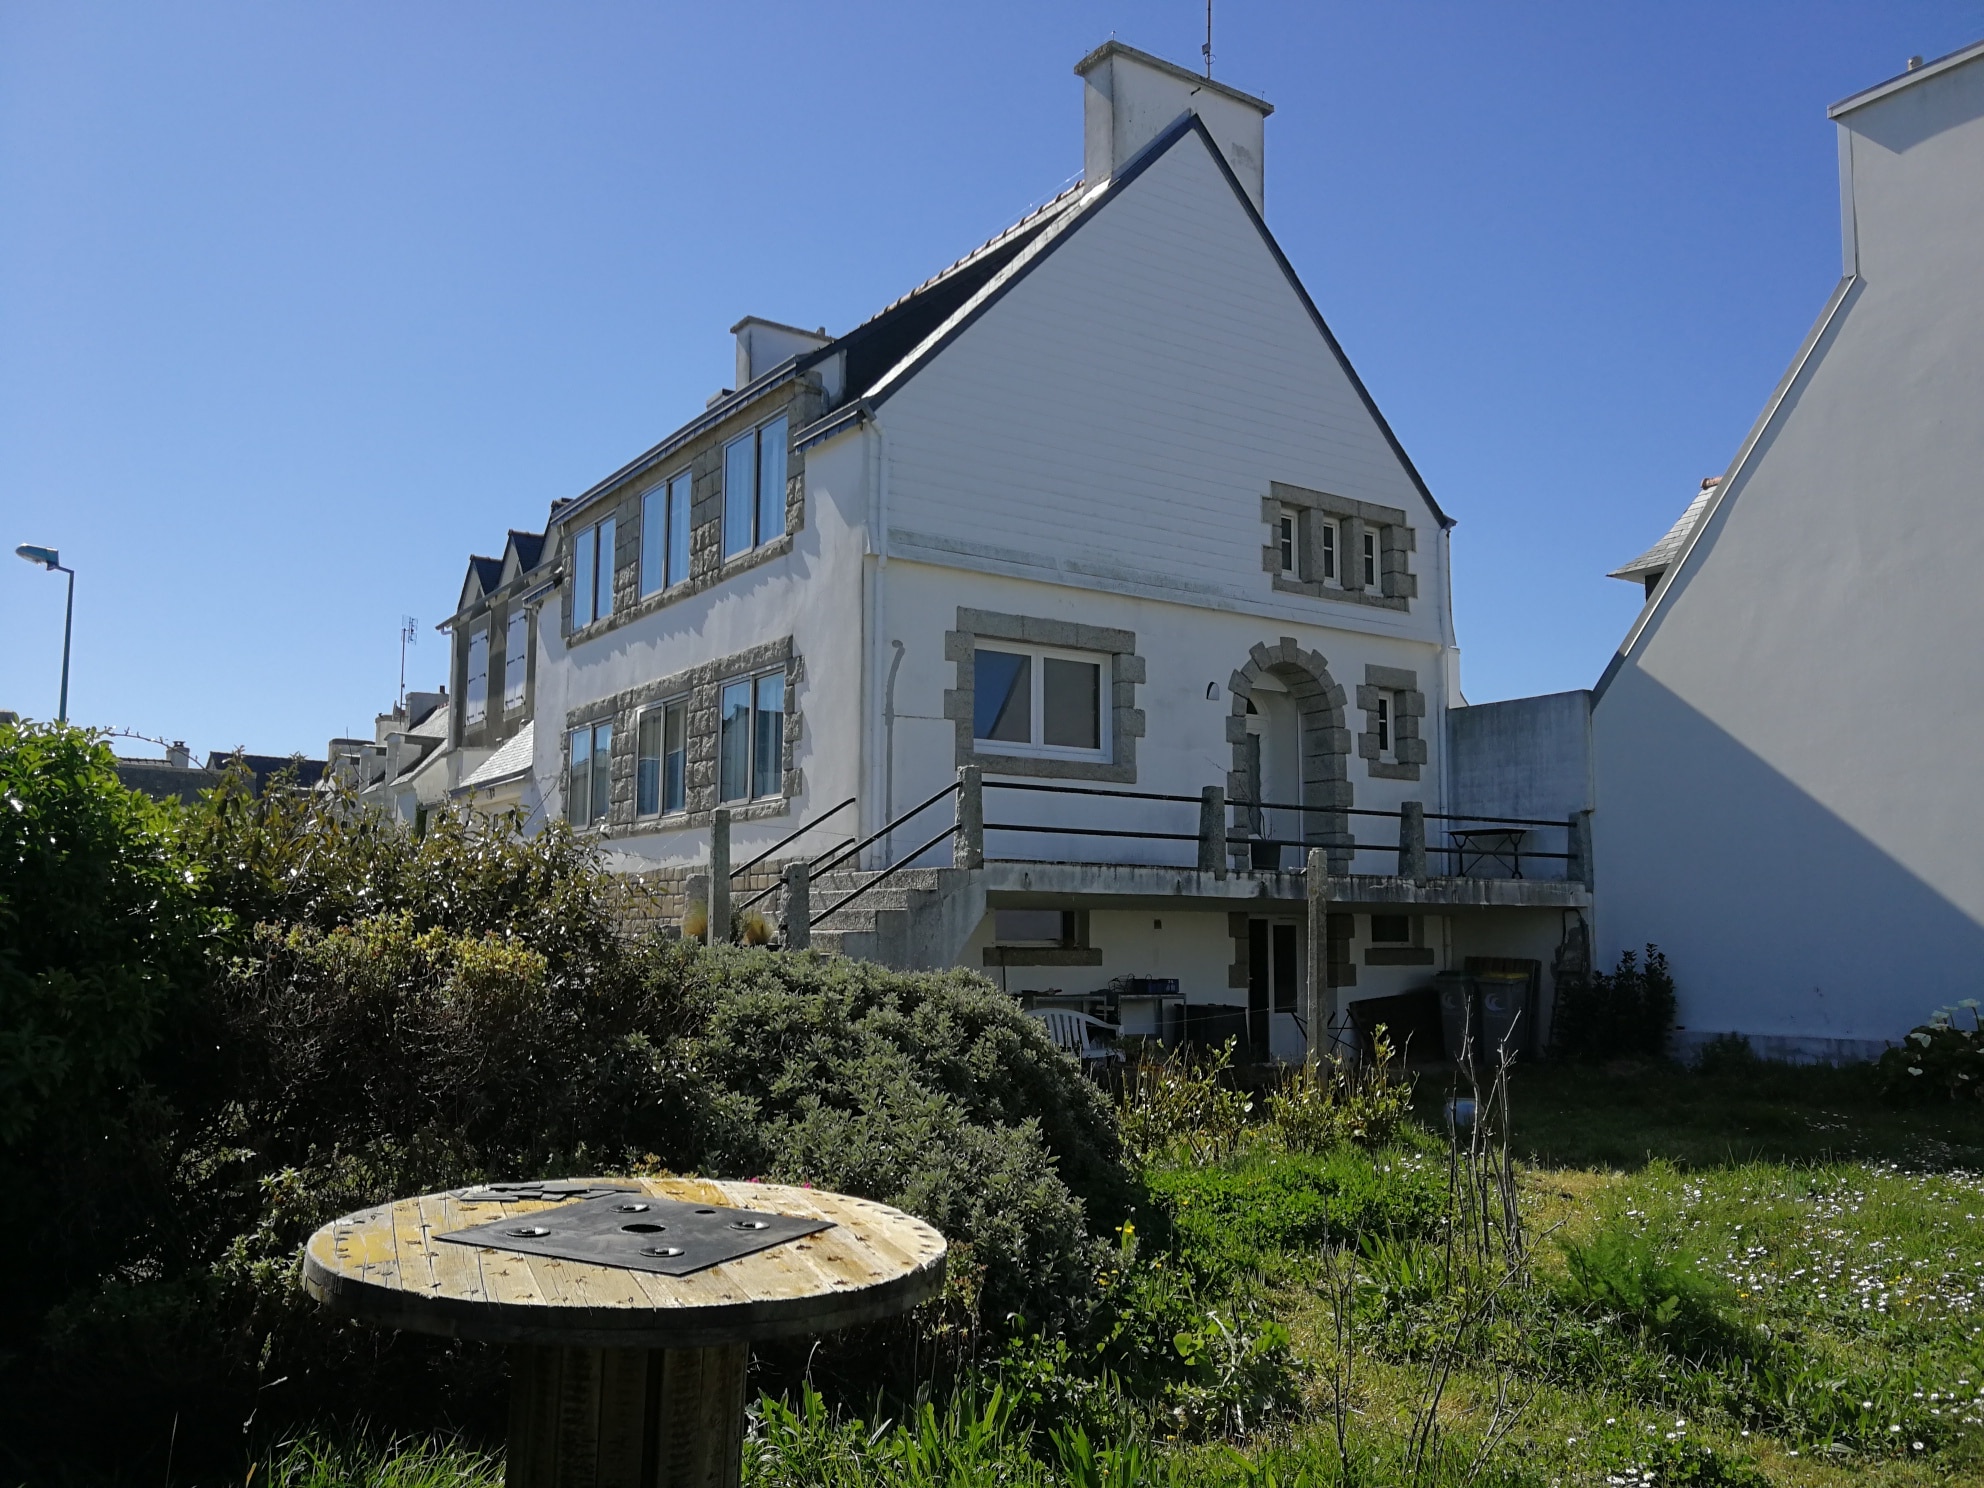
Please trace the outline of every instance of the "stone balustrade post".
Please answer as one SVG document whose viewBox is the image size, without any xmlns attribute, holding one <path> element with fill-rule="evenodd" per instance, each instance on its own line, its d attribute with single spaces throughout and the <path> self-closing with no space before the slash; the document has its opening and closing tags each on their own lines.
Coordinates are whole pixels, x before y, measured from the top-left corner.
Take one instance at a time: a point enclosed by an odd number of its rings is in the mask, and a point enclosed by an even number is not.
<svg viewBox="0 0 1984 1488">
<path fill-rule="evenodd" d="M 959 768 L 955 818 L 956 827 L 954 853 L 954 865 L 963 869 L 981 869 L 984 865 L 984 820 L 982 768 L 976 765 L 966 765 Z"/>
<path fill-rule="evenodd" d="M 1199 817 L 1197 867 L 1199 873 L 1211 873 L 1216 879 L 1224 879 L 1228 872 L 1227 819 L 1226 793 L 1224 787 L 1215 785 L 1202 788 Z"/>
<path fill-rule="evenodd" d="M 731 937 L 730 810 L 719 806 L 712 814 L 709 883 L 707 945 L 727 944 Z"/>
<path fill-rule="evenodd" d="M 784 921 L 783 944 L 787 951 L 804 950 L 810 948 L 810 864 L 803 860 L 786 865 L 784 872 Z"/>
<path fill-rule="evenodd" d="M 1402 803 L 1400 813 L 1397 875 L 1416 884 L 1423 884 L 1427 877 L 1427 860 L 1425 818 L 1423 801 L 1410 800 Z"/>
</svg>

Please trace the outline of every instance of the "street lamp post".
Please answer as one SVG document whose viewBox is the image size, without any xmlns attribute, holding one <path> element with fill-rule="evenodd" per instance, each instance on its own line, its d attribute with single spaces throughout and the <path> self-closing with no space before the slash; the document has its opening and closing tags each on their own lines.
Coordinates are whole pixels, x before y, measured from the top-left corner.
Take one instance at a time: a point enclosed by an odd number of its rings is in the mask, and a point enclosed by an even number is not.
<svg viewBox="0 0 1984 1488">
<path fill-rule="evenodd" d="M 74 570 L 59 564 L 59 550 L 30 544 L 21 544 L 15 549 L 16 555 L 27 561 L 44 566 L 47 570 L 65 573 L 68 577 L 67 601 L 65 607 L 65 624 L 58 717 L 58 722 L 66 724 L 73 612 Z"/>
</svg>

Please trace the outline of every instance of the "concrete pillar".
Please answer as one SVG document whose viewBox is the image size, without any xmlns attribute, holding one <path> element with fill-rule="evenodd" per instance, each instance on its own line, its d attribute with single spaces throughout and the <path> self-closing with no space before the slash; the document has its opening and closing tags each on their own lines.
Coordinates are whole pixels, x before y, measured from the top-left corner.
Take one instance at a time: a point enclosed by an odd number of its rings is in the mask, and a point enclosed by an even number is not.
<svg viewBox="0 0 1984 1488">
<path fill-rule="evenodd" d="M 786 865 L 785 873 L 783 946 L 788 951 L 806 950 L 810 945 L 810 864 L 803 860 Z"/>
<path fill-rule="evenodd" d="M 731 885 L 730 854 L 730 813 L 727 808 L 719 807 L 712 813 L 707 945 L 727 944 L 731 937 L 730 889 Z"/>
<path fill-rule="evenodd" d="M 1423 884 L 1427 877 L 1427 863 L 1424 806 L 1421 801 L 1406 801 L 1401 804 L 1397 875 L 1416 884 Z"/>
<path fill-rule="evenodd" d="M 984 866 L 984 820 L 982 770 L 976 764 L 959 767 L 955 818 L 957 829 L 955 836 L 954 865 L 964 869 L 978 869 Z"/>
<path fill-rule="evenodd" d="M 1302 1012 L 1307 1038 L 1306 1060 L 1312 1065 L 1329 1052 L 1334 1008 L 1334 992 L 1326 980 L 1329 961 L 1328 928 L 1329 901 L 1327 856 L 1324 848 L 1311 848 L 1307 857 L 1308 945 L 1302 995 Z"/>
<path fill-rule="evenodd" d="M 1590 814 L 1587 810 L 1571 813 L 1568 819 L 1566 879 L 1581 883 L 1588 889 L 1595 887 L 1595 879 L 1590 826 Z"/>
<path fill-rule="evenodd" d="M 1228 873 L 1227 828 L 1227 811 L 1225 791 L 1222 786 L 1207 786 L 1202 789 L 1199 819 L 1197 868 L 1200 873 L 1211 873 L 1218 879 L 1224 879 Z"/>
</svg>

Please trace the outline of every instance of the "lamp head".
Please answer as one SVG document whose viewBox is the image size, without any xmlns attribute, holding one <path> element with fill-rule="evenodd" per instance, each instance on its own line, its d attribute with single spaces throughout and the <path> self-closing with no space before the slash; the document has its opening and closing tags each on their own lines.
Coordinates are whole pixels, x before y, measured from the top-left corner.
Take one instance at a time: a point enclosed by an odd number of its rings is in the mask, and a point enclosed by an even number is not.
<svg viewBox="0 0 1984 1488">
<path fill-rule="evenodd" d="M 24 560 L 37 563 L 52 571 L 59 567 L 59 550 L 30 544 L 21 544 L 15 550 L 16 555 Z"/>
</svg>

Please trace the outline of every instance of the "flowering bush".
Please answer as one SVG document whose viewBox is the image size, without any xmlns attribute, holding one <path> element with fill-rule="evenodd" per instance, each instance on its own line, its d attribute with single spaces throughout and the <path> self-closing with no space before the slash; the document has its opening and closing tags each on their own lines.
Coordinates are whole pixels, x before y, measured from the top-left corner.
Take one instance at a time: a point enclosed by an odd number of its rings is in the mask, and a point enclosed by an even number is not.
<svg viewBox="0 0 1984 1488">
<path fill-rule="evenodd" d="M 1884 1097 L 1900 1105 L 1963 1099 L 1984 1099 L 1984 1024 L 1978 999 L 1965 999 L 1955 1005 L 1937 1010 L 1927 1023 L 1911 1031 L 1901 1044 L 1885 1052 L 1878 1065 Z M 1970 1027 L 1959 1026 L 1958 1019 L 1967 1013 Z"/>
</svg>

